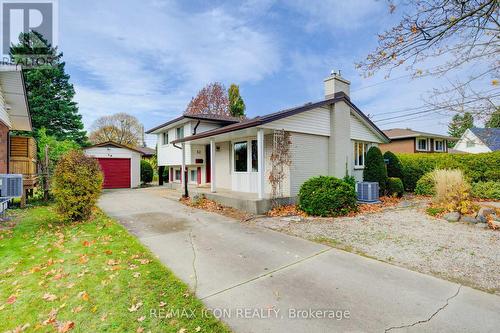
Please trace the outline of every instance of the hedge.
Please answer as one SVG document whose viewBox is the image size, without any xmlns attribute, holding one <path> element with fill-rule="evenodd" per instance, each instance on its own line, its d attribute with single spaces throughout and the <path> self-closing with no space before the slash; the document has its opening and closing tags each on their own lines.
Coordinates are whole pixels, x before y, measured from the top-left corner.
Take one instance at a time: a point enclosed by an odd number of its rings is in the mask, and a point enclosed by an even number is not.
<svg viewBox="0 0 500 333">
<path fill-rule="evenodd" d="M 469 180 L 473 183 L 483 181 L 500 181 L 500 151 L 495 152 L 478 154 L 449 154 L 441 153 L 427 154 L 423 153 L 411 154 L 397 154 L 398 157 L 403 167 L 403 182 L 407 191 L 414 191 L 417 181 L 426 173 L 432 171 L 437 168 L 444 169 L 461 169 Z"/>
<path fill-rule="evenodd" d="M 365 166 L 363 172 L 363 180 L 371 182 L 378 182 L 379 184 L 380 194 L 383 195 L 385 194 L 387 179 L 387 171 L 383 156 L 379 148 L 377 147 L 371 147 L 368 151 L 365 160 Z"/>
<path fill-rule="evenodd" d="M 402 182 L 400 178 L 394 177 L 389 177 L 387 181 L 387 188 L 386 190 L 387 194 L 391 196 L 402 197 L 402 196 L 404 192 L 404 187 Z"/>
<path fill-rule="evenodd" d="M 151 165 L 147 160 L 141 159 L 140 164 L 140 178 L 142 183 L 145 184 L 150 183 L 153 179 L 153 173 L 154 175 L 153 169 Z"/>
</svg>

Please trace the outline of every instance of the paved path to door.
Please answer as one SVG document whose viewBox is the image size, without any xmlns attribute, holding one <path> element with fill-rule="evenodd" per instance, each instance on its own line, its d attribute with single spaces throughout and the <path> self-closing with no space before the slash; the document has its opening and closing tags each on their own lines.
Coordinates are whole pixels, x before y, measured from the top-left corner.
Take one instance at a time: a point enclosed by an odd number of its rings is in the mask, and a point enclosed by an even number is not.
<svg viewBox="0 0 500 333">
<path fill-rule="evenodd" d="M 500 297 L 436 278 L 255 226 L 249 226 L 219 215 L 190 208 L 165 197 L 159 187 L 149 189 L 112 191 L 104 194 L 99 204 L 102 209 L 117 219 L 155 253 L 166 266 L 192 287 L 207 306 L 213 309 L 225 309 L 223 320 L 236 332 L 409 332 L 497 332 L 500 325 Z M 348 311 L 348 319 L 293 319 L 299 311 L 304 317 L 313 316 L 309 309 L 328 315 L 332 314 L 331 310 Z"/>
</svg>

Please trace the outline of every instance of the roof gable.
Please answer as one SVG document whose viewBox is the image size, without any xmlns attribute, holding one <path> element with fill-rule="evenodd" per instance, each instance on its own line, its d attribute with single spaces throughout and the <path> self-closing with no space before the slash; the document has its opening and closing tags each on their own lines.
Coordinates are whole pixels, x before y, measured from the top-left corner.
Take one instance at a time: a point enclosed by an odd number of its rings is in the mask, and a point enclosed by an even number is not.
<svg viewBox="0 0 500 333">
<path fill-rule="evenodd" d="M 130 150 L 138 153 L 142 155 L 143 155 L 143 152 L 137 149 L 126 146 L 113 141 L 108 141 L 106 142 L 99 143 L 88 147 L 85 147 L 84 150 L 95 148 L 110 148 L 108 147 L 120 148 Z"/>
</svg>

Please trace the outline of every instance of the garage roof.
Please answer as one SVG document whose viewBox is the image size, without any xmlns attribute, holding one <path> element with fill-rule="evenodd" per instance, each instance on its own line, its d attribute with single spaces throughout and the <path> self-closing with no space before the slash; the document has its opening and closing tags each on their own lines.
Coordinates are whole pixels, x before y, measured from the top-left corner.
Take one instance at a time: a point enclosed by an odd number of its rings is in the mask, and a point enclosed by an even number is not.
<svg viewBox="0 0 500 333">
<path fill-rule="evenodd" d="M 143 152 L 137 149 L 126 146 L 113 141 L 106 141 L 108 142 L 104 142 L 92 145 L 93 146 L 85 147 L 84 150 L 85 150 L 93 148 L 100 148 L 113 147 L 127 149 L 141 154 L 142 156 L 143 154 Z"/>
</svg>

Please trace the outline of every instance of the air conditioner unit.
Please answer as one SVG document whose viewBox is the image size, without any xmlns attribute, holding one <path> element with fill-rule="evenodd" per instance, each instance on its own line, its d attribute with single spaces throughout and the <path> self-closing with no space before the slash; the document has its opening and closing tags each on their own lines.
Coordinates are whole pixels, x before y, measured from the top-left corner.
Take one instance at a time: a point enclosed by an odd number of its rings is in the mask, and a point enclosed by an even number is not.
<svg viewBox="0 0 500 333">
<path fill-rule="evenodd" d="M 22 197 L 23 191 L 23 178 L 22 174 L 0 174 L 0 197 L 5 198 L 18 198 Z"/>
<path fill-rule="evenodd" d="M 378 182 L 359 182 L 357 183 L 356 184 L 356 189 L 358 201 L 368 203 L 374 203 L 379 202 L 379 186 Z"/>
</svg>

